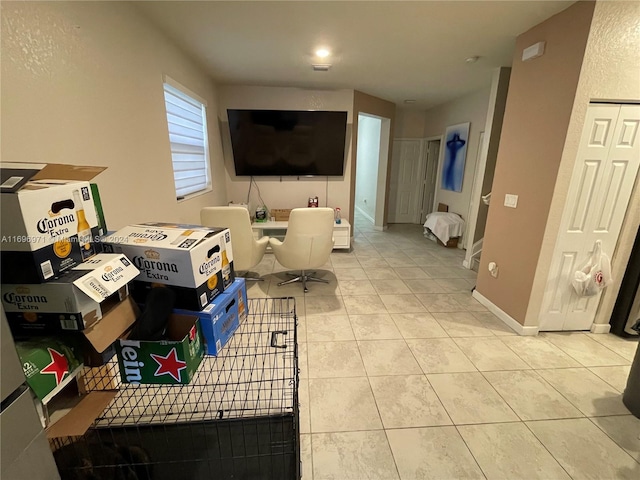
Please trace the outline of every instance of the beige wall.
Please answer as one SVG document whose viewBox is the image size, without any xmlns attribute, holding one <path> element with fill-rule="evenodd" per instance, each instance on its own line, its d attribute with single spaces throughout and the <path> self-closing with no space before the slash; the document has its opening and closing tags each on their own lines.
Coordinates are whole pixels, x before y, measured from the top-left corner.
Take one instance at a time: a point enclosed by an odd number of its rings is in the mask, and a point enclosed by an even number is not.
<svg viewBox="0 0 640 480">
<path fill-rule="evenodd" d="M 405 139 L 412 138 L 423 138 L 425 125 L 425 110 L 396 109 L 396 117 L 395 128 L 392 137 Z"/>
<path fill-rule="evenodd" d="M 490 87 L 459 98 L 455 100 L 429 110 L 425 114 L 425 125 L 422 138 L 444 135 L 447 126 L 463 123 L 470 121 L 469 142 L 466 154 L 462 191 L 456 192 L 442 189 L 440 180 L 441 176 L 443 147 L 440 152 L 440 159 L 436 184 L 436 203 L 443 203 L 449 205 L 449 211 L 460 214 L 464 219 L 468 220 L 469 209 L 478 153 L 480 132 L 484 130 L 490 94 Z M 462 246 L 468 237 L 466 232 L 463 238 Z"/>
<path fill-rule="evenodd" d="M 394 131 L 396 110 L 395 105 L 391 102 L 364 93 L 356 90 L 354 94 L 353 110 L 354 114 L 354 122 L 353 131 L 355 132 L 352 147 L 351 162 L 350 166 L 351 170 L 349 221 L 353 224 L 354 214 L 355 174 L 356 163 L 358 120 L 359 113 L 364 113 L 387 119 L 389 119 L 389 136 Z M 392 140 L 385 143 L 385 139 L 381 138 L 381 150 L 384 150 L 385 144 L 387 152 L 385 166 L 385 157 L 381 155 L 379 170 L 386 171 L 386 184 L 384 188 L 385 193 L 383 202 L 378 198 L 376 202 L 376 225 L 379 225 L 380 209 L 383 203 L 382 222 L 385 227 L 387 224 L 388 212 L 391 161 Z M 383 133 L 387 122 L 383 121 L 382 127 Z M 380 183 L 377 190 L 382 191 Z M 379 183 L 383 180 L 379 175 Z"/>
<path fill-rule="evenodd" d="M 108 226 L 113 229 L 135 222 L 156 220 L 193 223 L 199 221 L 199 211 L 202 206 L 217 204 L 226 201 L 222 154 L 216 114 L 217 105 L 215 88 L 209 77 L 151 25 L 130 4 L 118 2 L 2 2 L 2 13 L 1 158 L 6 161 L 54 162 L 109 167 L 95 179 L 100 189 Z M 208 101 L 210 154 L 213 179 L 213 192 L 180 203 L 176 201 L 163 95 L 162 74 L 168 75 Z"/>
<path fill-rule="evenodd" d="M 332 91 L 279 87 L 225 86 L 219 86 L 219 107 L 218 114 L 221 127 L 226 169 L 227 201 L 246 202 L 249 185 L 249 177 L 236 177 L 229 135 L 227 109 L 318 110 L 347 111 L 347 139 L 349 146 L 346 156 L 345 173 L 344 177 L 311 177 L 254 177 L 264 200 L 269 208 L 284 208 L 307 207 L 308 197 L 319 196 L 319 206 L 340 207 L 344 213 L 349 211 L 350 197 L 351 165 L 352 158 L 351 151 L 352 142 L 350 138 L 354 122 L 353 107 L 353 90 L 342 90 Z M 261 204 L 254 185 L 249 202 L 251 211 Z"/>
<path fill-rule="evenodd" d="M 489 211 L 477 284 L 477 291 L 521 324 L 524 323 L 559 167 L 565 143 L 591 21 L 594 4 L 590 2 L 578 2 L 567 9 L 519 36 L 516 43 L 502 133 L 493 185 L 492 201 Z M 546 41 L 545 53 L 542 57 L 526 62 L 521 61 L 522 50 L 539 41 Z M 517 209 L 503 207 L 504 199 L 506 193 L 519 195 Z M 486 264 L 496 262 L 499 269 L 499 278 L 490 277 Z"/>
<path fill-rule="evenodd" d="M 537 325 L 540 306 L 549 272 L 551 259 L 565 203 L 589 101 L 640 102 L 640 2 L 598 2 L 596 5 L 573 109 L 552 202 L 526 318 L 526 324 Z M 640 224 L 640 188 L 637 180 L 612 260 L 614 282 L 603 293 L 596 317 L 596 324 L 608 324 L 638 228 Z"/>
</svg>

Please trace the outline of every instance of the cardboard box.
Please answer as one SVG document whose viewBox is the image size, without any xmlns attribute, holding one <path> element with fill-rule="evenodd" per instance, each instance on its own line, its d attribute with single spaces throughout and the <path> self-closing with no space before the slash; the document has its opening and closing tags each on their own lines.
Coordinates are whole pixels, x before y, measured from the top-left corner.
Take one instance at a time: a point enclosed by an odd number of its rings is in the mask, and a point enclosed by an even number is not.
<svg viewBox="0 0 640 480">
<path fill-rule="evenodd" d="M 229 229 L 207 227 L 191 225 L 180 225 L 161 223 L 146 223 L 126 227 L 104 238 L 104 250 L 127 254 L 141 273 L 136 279 L 134 296 L 139 302 L 143 303 L 150 285 L 156 283 L 166 285 L 176 292 L 176 308 L 192 310 L 201 310 L 234 281 L 235 275 L 233 265 L 233 253 Z M 147 284 L 140 285 L 139 281 Z"/>
<path fill-rule="evenodd" d="M 98 367 L 107 363 L 116 353 L 115 341 L 127 334 L 126 333 L 133 325 L 140 314 L 140 310 L 134 301 L 130 296 L 115 305 L 104 315 L 102 320 L 85 329 L 79 337 L 82 342 L 81 347 L 85 366 L 94 367 Z"/>
<path fill-rule="evenodd" d="M 247 300 L 245 282 L 243 278 L 238 278 L 230 288 L 216 298 L 203 310 L 199 312 L 184 310 L 175 310 L 174 313 L 179 314 L 195 315 L 199 318 L 205 346 L 205 355 L 216 356 L 226 344 L 242 322 L 247 318 Z"/>
<path fill-rule="evenodd" d="M 61 389 L 73 377 L 72 373 L 77 372 L 81 364 L 81 356 L 78 345 L 66 339 L 47 337 L 37 337 L 27 341 L 16 341 L 16 349 L 21 361 L 27 382 L 39 400 L 46 402 L 48 396 L 57 389 Z"/>
<path fill-rule="evenodd" d="M 101 234 L 89 180 L 105 169 L 101 167 L 84 167 L 54 164 L 2 163 L 0 167 L 1 215 L 1 269 L 2 281 L 6 283 L 39 283 L 53 279 L 95 254 L 96 250 L 94 239 Z"/>
<path fill-rule="evenodd" d="M 459 237 L 453 237 L 448 240 L 446 244 L 444 244 L 441 240 L 436 237 L 435 237 L 438 244 L 442 246 L 444 246 L 448 248 L 457 248 L 458 244 Z"/>
<path fill-rule="evenodd" d="M 57 280 L 42 284 L 1 284 L 2 301 L 11 329 L 16 335 L 47 334 L 83 330 L 102 319 L 103 313 L 125 297 L 128 293 L 127 284 L 140 273 L 123 254 L 98 254 L 63 275 Z"/>
<path fill-rule="evenodd" d="M 238 311 L 239 323 L 242 324 L 246 320 L 248 313 L 248 303 L 246 286 L 246 282 L 244 278 L 236 278 L 232 286 L 228 290 L 224 292 L 224 295 L 235 296 L 237 301 L 237 307 Z"/>
<path fill-rule="evenodd" d="M 116 348 L 121 378 L 122 383 L 145 384 L 188 384 L 194 376 L 203 358 L 204 352 L 204 347 L 201 337 L 200 321 L 197 316 L 172 314 L 169 320 L 167 330 L 169 340 L 155 341 L 141 341 L 121 339 L 116 342 Z"/>
<path fill-rule="evenodd" d="M 271 216 L 275 218 L 275 221 L 288 221 L 290 216 L 291 210 L 292 209 L 271 209 Z"/>
</svg>

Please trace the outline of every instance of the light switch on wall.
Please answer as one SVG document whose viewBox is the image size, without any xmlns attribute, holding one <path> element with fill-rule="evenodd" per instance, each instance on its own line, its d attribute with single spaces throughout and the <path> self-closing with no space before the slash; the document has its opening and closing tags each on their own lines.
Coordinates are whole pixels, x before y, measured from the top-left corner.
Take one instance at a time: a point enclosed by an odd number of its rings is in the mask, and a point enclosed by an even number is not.
<svg viewBox="0 0 640 480">
<path fill-rule="evenodd" d="M 510 194 L 505 194 L 505 198 L 504 205 L 508 207 L 515 208 L 517 207 L 518 195 Z"/>
</svg>

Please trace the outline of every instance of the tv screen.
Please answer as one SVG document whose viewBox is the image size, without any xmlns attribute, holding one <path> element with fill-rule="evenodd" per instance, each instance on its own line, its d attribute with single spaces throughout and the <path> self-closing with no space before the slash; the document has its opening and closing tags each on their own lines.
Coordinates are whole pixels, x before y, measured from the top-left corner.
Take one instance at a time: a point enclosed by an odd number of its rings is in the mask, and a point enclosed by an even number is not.
<svg viewBox="0 0 640 480">
<path fill-rule="evenodd" d="M 236 175 L 241 176 L 342 176 L 344 172 L 345 143 L 346 137 L 347 111 L 297 111 L 275 110 L 232 110 L 227 110 Z"/>
</svg>

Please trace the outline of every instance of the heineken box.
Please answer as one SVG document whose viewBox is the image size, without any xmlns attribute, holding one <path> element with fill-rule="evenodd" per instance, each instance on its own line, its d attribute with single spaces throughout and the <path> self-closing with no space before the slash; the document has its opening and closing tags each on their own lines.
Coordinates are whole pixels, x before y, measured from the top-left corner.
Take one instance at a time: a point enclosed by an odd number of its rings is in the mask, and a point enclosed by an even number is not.
<svg viewBox="0 0 640 480">
<path fill-rule="evenodd" d="M 63 275 L 59 279 L 42 284 L 4 284 L 0 286 L 2 294 L 2 303 L 12 330 L 17 335 L 46 334 L 82 330 L 91 326 L 102 319 L 105 313 L 128 294 L 127 284 L 140 273 L 123 254 L 98 254 Z"/>
<path fill-rule="evenodd" d="M 46 402 L 50 396 L 63 387 L 70 379 L 71 374 L 81 366 L 81 357 L 78 347 L 67 339 L 63 340 L 51 337 L 38 337 L 25 341 L 16 341 L 16 348 L 21 361 L 27 382 L 40 401 Z"/>
<path fill-rule="evenodd" d="M 197 316 L 176 314 L 170 316 L 167 328 L 167 339 L 158 341 L 141 341 L 121 339 L 116 342 L 116 349 L 122 383 L 145 384 L 188 384 L 194 376 L 203 358 L 204 352 L 204 346 L 201 337 L 200 321 Z"/>
<path fill-rule="evenodd" d="M 242 322 L 246 319 L 247 303 L 245 280 L 238 277 L 231 286 L 222 294 L 217 297 L 203 310 L 199 312 L 194 312 L 183 310 L 175 310 L 173 313 L 197 315 L 200 320 L 205 346 L 205 355 L 217 355 L 226 344 Z"/>
<path fill-rule="evenodd" d="M 235 277 L 233 266 L 233 255 L 229 230 L 222 228 L 209 228 L 197 225 L 179 225 L 164 223 L 145 223 L 126 227 L 104 238 L 104 250 L 127 255 L 141 272 L 135 281 L 134 296 L 142 304 L 153 284 L 164 284 L 176 293 L 176 308 L 199 311 L 205 307 L 219 294 L 231 285 Z"/>
<path fill-rule="evenodd" d="M 104 167 L 93 167 L 52 164 L 1 163 L 0 167 L 1 215 L 0 271 L 3 283 L 38 283 L 48 281 L 71 269 L 96 253 L 95 238 L 102 234 L 91 187 L 89 180 L 104 170 Z"/>
</svg>

